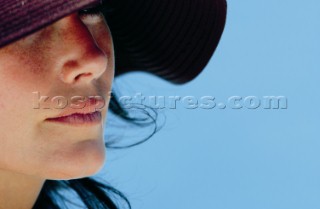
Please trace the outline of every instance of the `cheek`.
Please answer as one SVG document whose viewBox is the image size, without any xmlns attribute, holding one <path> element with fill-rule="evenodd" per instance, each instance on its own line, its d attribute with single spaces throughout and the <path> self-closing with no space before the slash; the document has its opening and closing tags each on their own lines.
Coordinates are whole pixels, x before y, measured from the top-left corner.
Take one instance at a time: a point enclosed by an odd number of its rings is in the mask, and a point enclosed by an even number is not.
<svg viewBox="0 0 320 209">
<path fill-rule="evenodd" d="M 108 58 L 109 62 L 114 61 L 114 49 L 112 37 L 110 30 L 106 22 L 105 21 L 101 21 L 100 23 L 93 26 L 89 26 L 88 28 L 90 31 L 95 40 L 97 45 L 105 54 Z"/>
<path fill-rule="evenodd" d="M 2 116 L 6 115 L 6 121 L 10 121 L 14 119 L 16 124 L 25 120 L 31 121 L 35 118 L 37 109 L 35 109 L 34 103 L 35 93 L 33 92 L 40 91 L 46 91 L 47 89 L 43 82 L 45 75 L 38 69 L 42 66 L 36 65 L 24 57 L 20 56 L 13 56 L 9 54 L 8 56 L 0 56 L 0 103 L 1 107 L 0 112 Z M 1 126 L 5 121 L 1 120 L 0 122 Z"/>
<path fill-rule="evenodd" d="M 46 60 L 45 55 L 40 49 L 29 47 L 21 47 L 22 43 L 18 42 L 18 43 L 11 46 L 2 53 L 0 53 L 0 64 L 1 62 L 0 71 L 0 79 L 1 83 L 5 83 L 8 88 L 18 91 L 21 93 L 28 93 L 32 92 L 38 88 L 45 88 L 45 81 L 49 75 L 49 71 L 47 70 L 49 63 L 44 60 Z"/>
<path fill-rule="evenodd" d="M 35 80 L 26 74 L 21 72 L 30 70 L 28 65 L 17 57 L 0 55 L 0 117 L 1 115 L 0 124 L 0 168 L 4 169 L 18 164 L 25 163 L 22 159 L 26 159 L 27 154 L 23 151 L 28 151 L 35 131 L 33 122 L 36 121 L 35 109 L 33 109 L 33 105 L 32 84 Z"/>
<path fill-rule="evenodd" d="M 103 74 L 98 81 L 98 84 L 99 88 L 97 89 L 106 89 L 104 88 L 110 89 L 111 92 L 114 77 L 115 73 L 115 64 L 114 49 L 112 39 L 109 32 L 104 31 L 105 33 L 103 34 L 105 34 L 104 38 L 100 38 L 100 37 L 96 40 L 98 44 L 97 44 L 101 50 L 102 51 L 104 52 L 108 60 L 108 63 L 107 68 Z M 110 95 L 110 92 L 107 92 L 107 100 Z M 108 104 L 109 103 L 109 99 L 105 102 Z"/>
</svg>

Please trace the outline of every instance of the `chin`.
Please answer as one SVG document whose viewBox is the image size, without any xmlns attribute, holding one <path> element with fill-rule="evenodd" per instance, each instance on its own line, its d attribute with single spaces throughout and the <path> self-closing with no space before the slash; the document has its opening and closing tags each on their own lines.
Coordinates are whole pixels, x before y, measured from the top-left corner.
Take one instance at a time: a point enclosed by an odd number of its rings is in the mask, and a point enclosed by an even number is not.
<svg viewBox="0 0 320 209">
<path fill-rule="evenodd" d="M 66 180 L 77 179 L 91 176 L 99 172 L 103 166 L 105 162 L 106 158 L 106 152 L 103 141 L 98 140 L 88 140 L 88 141 L 77 144 L 72 149 L 67 152 L 56 152 L 60 154 L 52 156 L 52 160 L 46 164 L 46 168 L 42 176 L 49 180 Z"/>
</svg>

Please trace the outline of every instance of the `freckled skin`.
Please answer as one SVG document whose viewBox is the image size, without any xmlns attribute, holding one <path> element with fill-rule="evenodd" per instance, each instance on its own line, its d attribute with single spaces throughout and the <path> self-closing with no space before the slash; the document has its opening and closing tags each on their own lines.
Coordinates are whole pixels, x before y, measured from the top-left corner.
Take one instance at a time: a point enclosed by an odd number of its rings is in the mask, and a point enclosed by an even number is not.
<svg viewBox="0 0 320 209">
<path fill-rule="evenodd" d="M 114 75 L 114 55 L 112 38 L 108 26 L 104 20 L 87 21 L 83 20 L 76 14 L 72 14 L 37 32 L 0 49 L 0 153 L 0 170 L 29 175 L 44 179 L 67 179 L 78 178 L 93 175 L 101 168 L 105 160 L 105 151 L 103 137 L 104 123 L 106 119 L 109 100 L 108 98 Z M 33 91 L 49 97 L 62 96 L 69 98 L 73 96 L 92 96 L 99 95 L 106 99 L 106 104 L 102 111 L 103 122 L 99 125 L 82 128 L 44 122 L 47 117 L 54 117 L 60 113 L 62 109 L 34 109 L 34 96 Z"/>
</svg>

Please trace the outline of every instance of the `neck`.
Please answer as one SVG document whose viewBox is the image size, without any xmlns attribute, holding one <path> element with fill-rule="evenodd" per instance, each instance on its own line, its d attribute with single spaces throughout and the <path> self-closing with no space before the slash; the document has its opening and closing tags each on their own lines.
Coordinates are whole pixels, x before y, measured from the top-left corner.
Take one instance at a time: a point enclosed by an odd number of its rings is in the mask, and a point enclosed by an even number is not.
<svg viewBox="0 0 320 209">
<path fill-rule="evenodd" d="M 39 194 L 43 185 L 45 180 L 31 176 L 9 172 L 0 169 L 0 209 L 31 209 L 36 201 Z"/>
</svg>

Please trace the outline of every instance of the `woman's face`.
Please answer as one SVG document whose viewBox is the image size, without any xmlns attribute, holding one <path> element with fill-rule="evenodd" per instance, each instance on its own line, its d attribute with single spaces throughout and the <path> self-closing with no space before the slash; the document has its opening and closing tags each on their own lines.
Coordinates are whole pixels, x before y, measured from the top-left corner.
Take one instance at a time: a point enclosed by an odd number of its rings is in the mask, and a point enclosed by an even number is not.
<svg viewBox="0 0 320 209">
<path fill-rule="evenodd" d="M 105 158 L 105 151 L 103 138 L 104 126 L 109 100 L 109 95 L 114 75 L 114 55 L 112 38 L 107 25 L 102 16 L 82 15 L 74 13 L 37 32 L 0 49 L 0 172 L 9 172 L 26 174 L 45 179 L 68 179 L 84 177 L 96 173 L 103 165 Z M 51 121 L 47 118 L 55 118 L 69 110 L 69 114 L 88 109 L 87 99 L 94 96 L 98 98 L 103 98 L 104 105 L 100 101 L 89 108 L 95 108 L 101 111 L 102 119 L 99 123 L 88 123 L 76 124 L 75 121 L 63 122 Z"/>
</svg>

